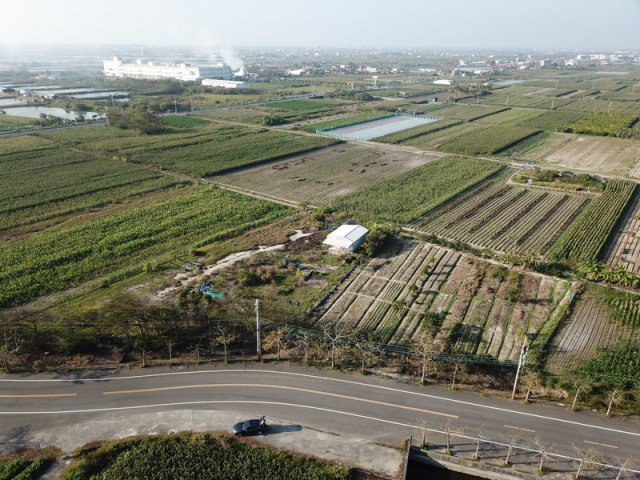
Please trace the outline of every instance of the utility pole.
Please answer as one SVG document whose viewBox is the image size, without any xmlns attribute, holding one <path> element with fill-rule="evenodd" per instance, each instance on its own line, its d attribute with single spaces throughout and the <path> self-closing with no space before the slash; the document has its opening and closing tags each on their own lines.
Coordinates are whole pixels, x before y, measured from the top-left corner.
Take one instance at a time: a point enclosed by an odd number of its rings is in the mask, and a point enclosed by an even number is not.
<svg viewBox="0 0 640 480">
<path fill-rule="evenodd" d="M 521 369 L 525 362 L 528 349 L 528 346 L 526 345 L 527 337 L 525 336 L 522 344 L 521 353 L 516 374 L 511 400 L 515 400 L 516 391 L 517 387 L 518 380 Z"/>
<path fill-rule="evenodd" d="M 174 99 L 174 103 L 175 115 L 177 115 L 177 101 L 178 100 Z"/>
<path fill-rule="evenodd" d="M 259 301 L 260 300 L 256 299 L 255 306 L 256 317 L 257 339 L 257 357 L 258 361 L 261 361 L 261 323 L 259 315 Z"/>
</svg>

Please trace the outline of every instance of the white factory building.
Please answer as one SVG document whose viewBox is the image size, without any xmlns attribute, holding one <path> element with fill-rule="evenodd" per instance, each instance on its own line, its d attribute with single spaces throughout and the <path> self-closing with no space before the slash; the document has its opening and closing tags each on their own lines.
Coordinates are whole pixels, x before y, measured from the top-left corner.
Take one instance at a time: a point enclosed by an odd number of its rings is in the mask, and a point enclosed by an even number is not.
<svg viewBox="0 0 640 480">
<path fill-rule="evenodd" d="M 158 64 L 151 62 L 143 63 L 140 59 L 135 63 L 124 63 L 117 57 L 113 57 L 112 59 L 103 61 L 104 70 L 105 76 L 138 78 L 149 79 L 165 79 L 169 78 L 186 81 L 192 81 L 204 78 L 213 78 L 225 80 L 232 80 L 232 72 L 230 67 L 224 64 L 210 65 L 192 65 L 184 63 Z"/>
<path fill-rule="evenodd" d="M 248 82 L 227 80 L 223 80 L 207 78 L 202 80 L 202 85 L 211 87 L 216 88 L 243 89 L 247 89 L 251 87 Z"/>
</svg>

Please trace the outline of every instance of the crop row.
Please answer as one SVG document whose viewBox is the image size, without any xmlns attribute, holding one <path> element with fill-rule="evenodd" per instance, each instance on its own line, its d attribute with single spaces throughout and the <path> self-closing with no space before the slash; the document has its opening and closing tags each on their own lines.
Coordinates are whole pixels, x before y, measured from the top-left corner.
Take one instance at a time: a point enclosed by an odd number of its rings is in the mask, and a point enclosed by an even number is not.
<svg viewBox="0 0 640 480">
<path fill-rule="evenodd" d="M 369 111 L 350 116 L 323 122 L 307 125 L 300 127 L 300 130 L 306 131 L 314 134 L 317 130 L 321 130 L 339 127 L 356 123 L 368 121 L 383 117 L 388 115 L 387 113 L 376 111 Z"/>
<path fill-rule="evenodd" d="M 476 195 L 477 195 L 493 185 L 493 182 L 486 182 L 470 192 L 452 202 L 449 203 L 444 207 L 438 210 L 434 213 L 426 218 L 417 220 L 419 222 L 428 222 L 440 217 L 440 216 L 466 202 Z"/>
<path fill-rule="evenodd" d="M 582 133 L 594 135 L 616 136 L 619 132 L 630 128 L 638 119 L 638 115 L 625 115 L 614 113 L 609 114 L 605 113 L 594 113 L 586 116 L 568 126 L 568 130 L 574 133 Z"/>
<path fill-rule="evenodd" d="M 636 191 L 637 183 L 616 179 L 612 179 L 607 183 L 604 193 L 590 204 L 575 221 L 554 247 L 551 253 L 553 258 L 585 262 L 595 260 L 603 247 L 616 223 Z"/>
<path fill-rule="evenodd" d="M 375 138 L 375 142 L 394 144 L 400 144 L 406 141 L 431 133 L 443 130 L 452 126 L 460 124 L 463 121 L 455 119 L 446 119 L 412 128 L 389 134 Z"/>
<path fill-rule="evenodd" d="M 488 221 L 493 218 L 497 215 L 505 210 L 509 205 L 518 201 L 522 197 L 527 194 L 527 190 L 522 190 L 512 197 L 507 199 L 494 207 L 494 208 L 484 215 L 479 219 L 468 229 L 468 233 L 472 233 L 480 228 Z"/>
<path fill-rule="evenodd" d="M 551 132 L 561 132 L 569 125 L 578 121 L 584 117 L 584 113 L 561 110 L 554 110 L 545 112 L 535 117 L 526 118 L 516 123 L 519 125 L 532 128 L 536 128 Z"/>
<path fill-rule="evenodd" d="M 270 215 L 285 214 L 287 208 L 252 198 L 216 189 L 204 189 L 199 192 L 161 203 L 128 211 L 91 221 L 60 231 L 41 234 L 23 241 L 1 246 L 0 251 L 0 306 L 22 303 L 39 295 L 61 290 L 85 280 L 103 275 L 120 268 L 196 242 L 207 236 L 240 226 Z"/>
<path fill-rule="evenodd" d="M 633 102 L 624 102 L 600 100 L 588 98 L 579 99 L 567 105 L 560 107 L 560 110 L 566 110 L 590 113 L 602 112 L 603 113 L 613 113 L 633 115 L 638 115 L 638 105 Z"/>
<path fill-rule="evenodd" d="M 503 166 L 489 161 L 476 159 L 472 161 L 455 157 L 444 157 L 438 160 L 356 191 L 332 201 L 331 206 L 337 210 L 349 212 L 357 212 L 392 222 L 407 223 L 425 215 L 438 206 L 477 185 L 504 168 Z"/>
<path fill-rule="evenodd" d="M 491 155 L 512 145 L 536 134 L 539 130 L 525 127 L 502 125 L 493 126 L 473 132 L 467 135 L 455 137 L 441 145 L 438 149 L 445 152 L 466 155 Z"/>
<path fill-rule="evenodd" d="M 471 207 L 466 210 L 462 212 L 457 216 L 450 220 L 444 227 L 445 229 L 450 227 L 450 226 L 463 220 L 475 214 L 489 202 L 496 198 L 501 196 L 511 190 L 511 187 L 505 185 L 500 188 L 486 197 L 482 199 L 482 202 L 475 202 Z"/>
<path fill-rule="evenodd" d="M 523 207 L 506 223 L 501 227 L 495 231 L 491 237 L 493 239 L 499 236 L 503 233 L 530 211 L 533 207 L 537 205 L 545 199 L 549 194 L 545 192 L 544 194 L 535 198 Z"/>
<path fill-rule="evenodd" d="M 527 230 L 519 236 L 515 242 L 516 246 L 520 246 L 532 233 L 538 230 L 541 225 L 549 220 L 551 216 L 555 214 L 562 205 L 566 203 L 569 197 L 565 194 L 563 197 L 559 198 L 557 202 L 550 207 L 539 220 L 535 223 Z"/>
</svg>

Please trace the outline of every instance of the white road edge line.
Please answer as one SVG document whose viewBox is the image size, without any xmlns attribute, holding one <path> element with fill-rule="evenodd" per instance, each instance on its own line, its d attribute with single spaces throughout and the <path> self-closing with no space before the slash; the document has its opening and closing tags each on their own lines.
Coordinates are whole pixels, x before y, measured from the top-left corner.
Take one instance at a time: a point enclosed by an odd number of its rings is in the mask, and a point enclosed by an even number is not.
<svg viewBox="0 0 640 480">
<path fill-rule="evenodd" d="M 640 433 L 636 433 L 632 432 L 589 424 L 531 413 L 497 407 L 423 393 L 415 392 L 388 387 L 347 380 L 294 372 L 285 372 L 273 370 L 259 369 L 254 370 L 240 369 L 232 369 L 228 370 L 219 370 L 184 372 L 172 372 L 124 377 L 101 378 L 53 379 L 37 379 L 33 380 L 25 379 L 0 379 L 0 382 L 67 382 L 90 381 L 103 381 L 137 379 L 149 377 L 155 377 L 181 375 L 204 374 L 235 373 L 241 372 L 246 373 L 265 373 L 298 376 L 344 383 L 396 392 L 401 392 L 406 394 L 448 401 L 455 403 L 504 412 L 579 426 L 640 437 Z M 51 413 L 82 413 L 80 412 L 48 412 Z M 6 413 L 0 412 L 0 416 Z M 99 410 L 87 410 L 90 411 L 101 411 Z"/>
</svg>

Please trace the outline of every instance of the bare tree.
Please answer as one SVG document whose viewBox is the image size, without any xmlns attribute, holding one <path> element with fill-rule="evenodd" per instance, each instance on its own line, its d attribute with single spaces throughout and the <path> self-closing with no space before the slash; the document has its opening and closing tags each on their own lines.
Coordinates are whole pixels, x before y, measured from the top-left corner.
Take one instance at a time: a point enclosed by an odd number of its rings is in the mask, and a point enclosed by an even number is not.
<svg viewBox="0 0 640 480">
<path fill-rule="evenodd" d="M 6 371 L 10 371 L 9 359 L 13 356 L 18 354 L 21 351 L 24 341 L 17 330 L 5 330 L 0 338 L 0 356 L 4 363 Z"/>
<path fill-rule="evenodd" d="M 521 434 L 512 432 L 509 432 L 501 438 L 506 443 L 508 447 L 508 451 L 504 463 L 505 466 L 510 466 L 510 459 L 513 451 L 515 447 L 521 439 Z"/>
<path fill-rule="evenodd" d="M 297 348 L 301 350 L 303 354 L 303 362 L 308 364 L 308 356 L 311 345 L 309 334 L 305 332 L 301 332 L 297 339 Z"/>
<path fill-rule="evenodd" d="M 222 345 L 223 349 L 224 361 L 226 364 L 228 360 L 228 346 L 233 343 L 236 339 L 234 331 L 231 326 L 228 322 L 219 322 L 214 330 L 214 335 L 212 339 L 213 345 Z"/>
<path fill-rule="evenodd" d="M 540 461 L 538 471 L 539 475 L 543 475 L 545 471 L 544 466 L 544 462 L 550 458 L 549 451 L 551 450 L 551 446 L 543 441 L 540 436 L 536 436 L 534 440 L 534 444 L 537 450 L 540 457 Z"/>
<path fill-rule="evenodd" d="M 412 343 L 412 348 L 415 352 L 415 355 L 418 356 L 421 368 L 421 383 L 424 384 L 427 370 L 435 361 L 434 356 L 438 354 L 441 350 L 441 345 L 435 341 L 431 336 L 422 333 Z"/>
<path fill-rule="evenodd" d="M 265 336 L 263 340 L 263 345 L 265 349 L 269 350 L 275 347 L 277 354 L 277 360 L 280 361 L 281 359 L 281 352 L 286 346 L 286 338 L 287 332 L 278 328 L 269 331 Z"/>
<path fill-rule="evenodd" d="M 609 401 L 608 408 L 606 414 L 607 418 L 610 414 L 610 412 L 613 404 L 618 402 L 620 400 L 621 396 L 620 392 L 616 389 L 614 389 L 609 396 Z"/>
<path fill-rule="evenodd" d="M 576 393 L 572 404 L 571 410 L 574 411 L 577 400 L 587 384 L 588 383 L 584 380 L 577 378 L 572 378 L 572 381 L 576 389 Z"/>
<path fill-rule="evenodd" d="M 525 399 L 525 403 L 528 403 L 529 401 L 531 390 L 540 383 L 540 376 L 538 372 L 531 369 L 526 369 L 524 373 L 522 378 L 523 382 L 527 387 L 527 391 Z"/>
<path fill-rule="evenodd" d="M 448 418 L 442 426 L 442 430 L 445 434 L 446 438 L 446 453 L 451 455 L 451 437 L 458 435 L 463 435 L 464 431 L 462 427 L 457 427 L 457 428 L 452 425 L 452 419 Z"/>
<path fill-rule="evenodd" d="M 623 472 L 627 471 L 632 465 L 631 459 L 628 459 L 623 462 L 621 462 L 619 471 L 617 475 L 615 480 L 619 480 Z"/>
<path fill-rule="evenodd" d="M 382 343 L 382 340 L 379 333 L 375 331 L 369 332 L 356 332 L 352 335 L 351 335 L 354 341 L 354 345 L 359 354 L 361 361 L 361 373 L 364 373 L 367 363 L 374 355 Z"/>
<path fill-rule="evenodd" d="M 322 330 L 326 347 L 329 350 L 331 362 L 331 368 L 335 368 L 336 355 L 339 355 L 341 344 L 346 338 L 346 323 L 337 322 L 329 323 L 322 326 Z"/>
<path fill-rule="evenodd" d="M 473 459 L 474 460 L 479 460 L 479 453 L 481 442 L 482 440 L 486 440 L 487 439 L 484 433 L 484 425 L 477 430 L 477 435 L 475 439 L 476 441 L 476 446 L 475 453 Z"/>
<path fill-rule="evenodd" d="M 591 447 L 587 449 L 578 447 L 573 445 L 574 450 L 576 453 L 579 464 L 575 479 L 577 480 L 581 479 L 580 475 L 583 471 L 583 470 L 596 472 L 602 469 L 602 465 L 604 458 L 598 451 Z"/>
<path fill-rule="evenodd" d="M 430 423 L 425 419 L 420 419 L 418 428 L 419 430 L 422 434 L 422 440 L 421 447 L 419 448 L 426 449 L 427 445 L 427 430 L 431 430 L 430 425 Z"/>
</svg>

